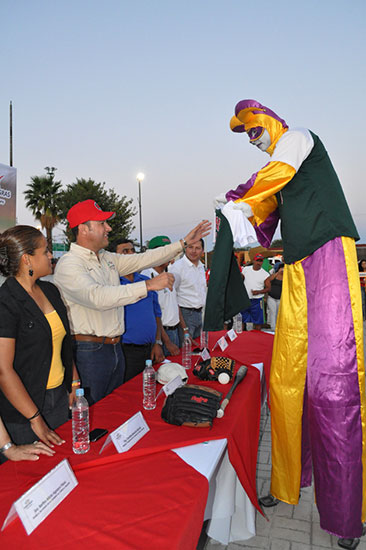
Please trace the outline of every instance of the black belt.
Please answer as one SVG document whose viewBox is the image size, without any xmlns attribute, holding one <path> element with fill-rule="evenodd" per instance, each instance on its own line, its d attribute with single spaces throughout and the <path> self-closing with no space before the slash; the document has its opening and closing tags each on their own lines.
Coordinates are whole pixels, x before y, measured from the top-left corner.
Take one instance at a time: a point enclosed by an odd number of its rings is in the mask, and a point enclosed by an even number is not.
<svg viewBox="0 0 366 550">
<path fill-rule="evenodd" d="M 201 312 L 203 308 L 202 307 L 198 308 L 193 308 L 189 307 L 181 306 L 182 309 L 185 309 L 198 312 Z"/>
<path fill-rule="evenodd" d="M 126 343 L 122 343 L 123 346 L 125 346 L 137 348 L 151 348 L 152 344 L 142 344 Z"/>
<path fill-rule="evenodd" d="M 174 326 L 164 326 L 162 327 L 166 330 L 174 330 L 178 329 L 179 325 L 179 323 Z"/>
</svg>

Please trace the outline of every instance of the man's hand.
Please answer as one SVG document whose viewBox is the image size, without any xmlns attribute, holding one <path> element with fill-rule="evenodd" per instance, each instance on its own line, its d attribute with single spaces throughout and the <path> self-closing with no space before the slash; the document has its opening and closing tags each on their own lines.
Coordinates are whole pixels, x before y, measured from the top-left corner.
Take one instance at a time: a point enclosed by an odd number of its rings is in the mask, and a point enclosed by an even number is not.
<svg viewBox="0 0 366 550">
<path fill-rule="evenodd" d="M 174 275 L 166 272 L 162 272 L 162 273 L 152 279 L 150 279 L 145 281 L 147 290 L 153 290 L 157 291 L 162 289 L 167 288 L 172 292 L 174 281 Z"/>
<path fill-rule="evenodd" d="M 210 232 L 212 223 L 207 220 L 204 220 L 198 224 L 195 228 L 190 231 L 184 239 L 187 244 L 189 245 L 194 243 L 208 235 Z"/>
<path fill-rule="evenodd" d="M 159 343 L 154 343 L 151 350 L 151 359 L 153 362 L 154 363 L 161 363 L 165 358 L 162 348 Z"/>
<path fill-rule="evenodd" d="M 165 345 L 168 351 L 170 356 L 176 356 L 180 354 L 181 352 L 180 348 L 169 340 L 169 342 L 165 343 Z"/>
<path fill-rule="evenodd" d="M 76 389 L 78 389 L 74 386 L 72 386 L 72 390 L 71 391 L 68 395 L 69 410 L 70 409 L 71 409 L 73 405 L 73 404 L 76 400 Z"/>
</svg>

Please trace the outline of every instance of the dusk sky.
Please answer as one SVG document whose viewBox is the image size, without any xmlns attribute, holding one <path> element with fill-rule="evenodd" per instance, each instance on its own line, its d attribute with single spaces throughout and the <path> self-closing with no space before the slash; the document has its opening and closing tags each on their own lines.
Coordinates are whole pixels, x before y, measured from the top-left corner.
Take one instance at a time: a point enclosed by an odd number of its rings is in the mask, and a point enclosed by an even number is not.
<svg viewBox="0 0 366 550">
<path fill-rule="evenodd" d="M 13 102 L 14 136 L 14 164 L 18 172 L 17 223 L 36 224 L 24 205 L 23 193 L 32 176 L 44 174 L 44 166 L 57 166 L 56 178 L 65 185 L 79 178 L 91 178 L 138 202 L 136 174 L 141 171 L 146 175 L 142 188 L 144 241 L 160 233 L 179 239 L 202 218 L 213 218 L 213 197 L 245 181 L 269 160 L 268 156 L 248 144 L 248 137 L 230 132 L 229 121 L 237 101 L 247 98 L 256 99 L 276 112 L 292 127 L 305 126 L 318 135 L 326 146 L 342 184 L 362 242 L 366 243 L 366 196 L 364 179 L 365 141 L 365 40 L 366 0 L 284 0 L 255 2 L 246 0 L 129 0 L 1 0 L 0 5 L 1 37 L 0 136 L 0 163 L 9 164 L 9 101 Z M 134 236 L 139 237 L 137 215 Z M 56 229 L 55 236 L 61 236 L 61 229 Z"/>
</svg>

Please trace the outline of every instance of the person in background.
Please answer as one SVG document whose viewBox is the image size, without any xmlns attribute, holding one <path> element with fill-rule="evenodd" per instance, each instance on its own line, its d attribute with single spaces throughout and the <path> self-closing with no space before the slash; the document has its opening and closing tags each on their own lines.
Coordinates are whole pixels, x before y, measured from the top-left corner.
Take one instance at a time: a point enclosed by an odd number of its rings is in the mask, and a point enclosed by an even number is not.
<svg viewBox="0 0 366 550">
<path fill-rule="evenodd" d="M 55 453 L 55 451 L 40 441 L 36 441 L 32 444 L 22 445 L 17 445 L 13 443 L 0 417 L 0 464 L 8 460 L 16 461 L 27 460 L 34 461 L 38 460 L 40 454 L 51 456 Z"/>
<path fill-rule="evenodd" d="M 244 283 L 251 305 L 249 308 L 241 312 L 243 325 L 246 323 L 254 323 L 254 329 L 259 330 L 264 323 L 263 308 L 264 308 L 263 299 L 265 294 L 271 290 L 270 279 L 268 272 L 261 268 L 264 258 L 262 254 L 256 254 L 253 259 L 253 265 L 243 267 L 242 272 Z"/>
<path fill-rule="evenodd" d="M 120 342 L 124 329 L 124 306 L 146 297 L 149 290 L 171 289 L 175 278 L 168 273 L 163 273 L 153 279 L 125 285 L 120 285 L 120 277 L 169 260 L 176 256 L 189 245 L 208 234 L 211 224 L 206 221 L 200 223 L 182 239 L 176 243 L 140 254 L 116 254 L 104 250 L 109 241 L 108 236 L 112 229 L 107 221 L 115 216 L 115 212 L 104 212 L 94 200 L 89 199 L 74 205 L 67 214 L 69 225 L 73 232 L 76 242 L 71 243 L 70 250 L 58 260 L 55 272 L 55 283 L 59 288 L 68 308 L 73 339 L 75 359 L 89 403 L 98 401 L 123 383 L 125 375 L 124 359 Z"/>
<path fill-rule="evenodd" d="M 64 442 L 54 430 L 68 420 L 69 409 L 75 397 L 75 390 L 79 383 L 79 377 L 73 361 L 70 331 L 66 308 L 56 287 L 51 283 L 39 279 L 51 272 L 51 255 L 48 250 L 46 240 L 42 233 L 33 227 L 20 225 L 6 230 L 0 237 L 0 272 L 7 277 L 0 290 L 0 415 L 13 442 L 20 445 L 33 442 L 39 439 L 49 446 L 60 445 Z"/>
<path fill-rule="evenodd" d="M 116 247 L 116 253 L 124 255 L 128 254 L 135 253 L 135 247 L 134 242 L 130 239 L 125 238 L 120 240 Z"/>
<path fill-rule="evenodd" d="M 176 281 L 175 286 L 177 294 L 177 299 L 180 310 L 180 323 L 183 333 L 189 333 L 192 339 L 199 338 L 202 327 L 202 311 L 205 304 L 207 291 L 204 266 L 200 260 L 204 250 L 204 242 L 202 238 L 186 247 L 185 256 L 176 262 L 171 266 L 170 271 L 174 276 Z"/>
<path fill-rule="evenodd" d="M 366 260 L 359 260 L 358 264 L 360 275 L 361 294 L 362 298 L 362 307 L 363 319 L 365 322 L 366 318 Z M 363 276 L 360 274 L 364 273 L 365 275 Z"/>
<path fill-rule="evenodd" d="M 180 324 L 179 313 L 179 309 L 175 287 L 174 285 L 172 291 L 165 289 L 158 291 L 158 297 L 162 315 L 161 319 L 162 325 L 161 338 L 163 342 L 163 351 L 164 355 L 168 355 L 175 356 L 180 354 L 179 343 L 179 330 Z M 141 273 L 152 279 L 168 269 L 169 262 L 145 270 Z M 161 246 L 165 246 L 171 242 L 168 236 L 156 236 L 149 241 L 148 249 L 154 249 Z"/>
<path fill-rule="evenodd" d="M 124 309 L 125 317 L 125 331 L 122 336 L 122 348 L 125 360 L 125 382 L 136 376 L 144 370 L 145 366 L 146 360 L 150 359 L 154 362 L 161 362 L 165 359 L 162 348 L 161 331 L 162 327 L 161 322 L 161 309 L 159 303 L 157 291 L 149 291 L 146 297 L 141 299 L 135 303 L 126 305 Z M 121 285 L 127 285 L 148 280 L 148 276 L 136 272 L 120 277 Z M 116 248 L 120 254 L 126 255 L 135 254 L 134 242 L 128 239 L 124 239 Z"/>
<path fill-rule="evenodd" d="M 282 289 L 282 285 L 284 268 L 283 262 L 279 267 L 270 277 L 271 290 L 269 292 L 267 298 L 267 310 L 268 320 L 271 330 L 274 331 L 276 326 L 277 317 L 279 308 Z"/>
</svg>

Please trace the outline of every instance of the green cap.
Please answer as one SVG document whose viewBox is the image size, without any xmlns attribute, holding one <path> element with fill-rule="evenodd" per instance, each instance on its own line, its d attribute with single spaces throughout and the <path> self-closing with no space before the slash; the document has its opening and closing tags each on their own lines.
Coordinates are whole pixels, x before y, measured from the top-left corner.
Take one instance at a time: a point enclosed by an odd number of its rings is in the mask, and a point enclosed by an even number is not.
<svg viewBox="0 0 366 550">
<path fill-rule="evenodd" d="M 156 247 L 164 246 L 172 243 L 168 236 L 157 236 L 153 238 L 149 241 L 149 243 L 148 248 L 151 249 L 158 248 Z"/>
</svg>

